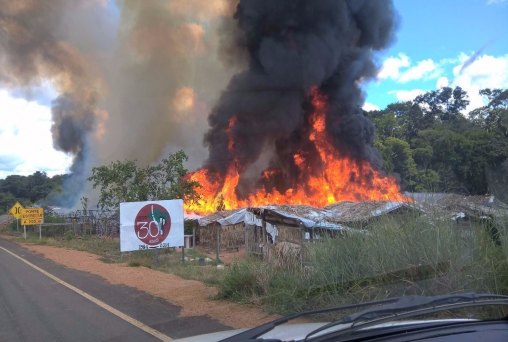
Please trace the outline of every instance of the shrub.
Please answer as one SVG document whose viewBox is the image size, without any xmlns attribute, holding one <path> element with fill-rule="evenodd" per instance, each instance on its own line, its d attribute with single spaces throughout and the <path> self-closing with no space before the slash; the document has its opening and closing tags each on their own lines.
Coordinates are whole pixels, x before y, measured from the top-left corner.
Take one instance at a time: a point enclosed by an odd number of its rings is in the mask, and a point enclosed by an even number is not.
<svg viewBox="0 0 508 342">
<path fill-rule="evenodd" d="M 248 261 L 237 262 L 231 265 L 226 272 L 219 289 L 218 298 L 228 298 L 236 301 L 245 302 L 252 302 L 254 298 L 263 294 L 263 289 L 258 281 L 258 275 L 262 266 L 262 263 L 254 260 L 246 260 Z"/>
</svg>

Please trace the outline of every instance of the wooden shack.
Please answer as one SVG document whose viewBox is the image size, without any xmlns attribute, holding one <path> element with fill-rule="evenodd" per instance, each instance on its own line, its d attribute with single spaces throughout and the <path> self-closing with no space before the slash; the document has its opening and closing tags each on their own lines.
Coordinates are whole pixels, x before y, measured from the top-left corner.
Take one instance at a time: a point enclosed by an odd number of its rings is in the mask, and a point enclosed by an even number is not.
<svg viewBox="0 0 508 342">
<path fill-rule="evenodd" d="M 489 195 L 477 195 L 471 196 L 458 194 L 444 193 L 408 193 L 409 196 L 414 199 L 416 205 L 428 214 L 435 218 L 439 218 L 443 220 L 452 220 L 458 229 L 459 235 L 469 240 L 475 236 L 475 227 L 482 227 L 486 228 L 488 233 L 496 244 L 501 245 L 500 234 L 503 228 L 508 222 L 508 205 L 498 200 L 495 196 Z"/>
<path fill-rule="evenodd" d="M 318 240 L 326 236 L 336 236 L 345 233 L 349 228 L 328 219 L 321 210 L 308 206 L 295 206 L 284 205 L 254 208 L 248 208 L 245 218 L 245 241 L 247 254 L 260 256 L 279 267 L 287 268 L 303 266 L 305 257 L 305 244 Z"/>
<path fill-rule="evenodd" d="M 244 217 L 245 209 L 238 210 L 232 210 L 220 211 L 215 213 L 198 219 L 199 227 L 197 234 L 198 236 L 199 245 L 211 250 L 217 250 L 217 241 L 219 241 L 219 250 L 227 250 L 238 249 L 245 244 L 244 223 Z"/>
</svg>

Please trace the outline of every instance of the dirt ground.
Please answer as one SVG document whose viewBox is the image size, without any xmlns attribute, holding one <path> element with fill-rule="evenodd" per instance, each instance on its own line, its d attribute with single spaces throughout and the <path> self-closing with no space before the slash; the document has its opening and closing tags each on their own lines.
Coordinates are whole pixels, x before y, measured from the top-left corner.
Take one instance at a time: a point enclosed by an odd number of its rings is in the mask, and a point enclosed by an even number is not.
<svg viewBox="0 0 508 342">
<path fill-rule="evenodd" d="M 252 327 L 277 318 L 275 315 L 270 315 L 258 308 L 211 298 L 217 294 L 217 288 L 209 287 L 198 281 L 184 279 L 174 275 L 142 267 L 129 267 L 125 264 L 119 264 L 105 263 L 99 260 L 99 256 L 90 253 L 74 250 L 43 245 L 37 245 L 23 244 L 26 248 L 67 267 L 93 274 L 101 277 L 112 284 L 119 284 L 129 286 L 165 300 L 172 304 L 182 307 L 181 316 L 207 315 L 214 318 L 223 324 L 237 328 Z M 236 256 L 224 254 L 220 257 L 233 258 Z M 147 282 L 143 279 L 150 279 L 153 281 Z"/>
<path fill-rule="evenodd" d="M 220 261 L 226 265 L 229 265 L 236 261 L 243 259 L 245 259 L 246 255 L 245 247 L 239 247 L 238 251 L 234 250 L 228 251 L 220 251 L 219 255 Z M 214 260 L 216 259 L 216 252 L 211 250 L 205 249 L 197 245 L 196 248 L 199 253 L 204 254 Z"/>
</svg>

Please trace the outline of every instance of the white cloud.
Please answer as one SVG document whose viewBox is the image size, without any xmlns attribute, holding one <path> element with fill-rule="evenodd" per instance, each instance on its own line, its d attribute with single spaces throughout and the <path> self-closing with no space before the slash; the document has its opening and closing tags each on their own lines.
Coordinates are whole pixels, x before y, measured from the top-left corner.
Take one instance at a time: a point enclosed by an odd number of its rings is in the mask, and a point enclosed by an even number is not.
<svg viewBox="0 0 508 342">
<path fill-rule="evenodd" d="M 387 79 L 387 78 L 395 80 L 399 79 L 400 75 L 400 68 L 406 68 L 410 66 L 410 61 L 408 56 L 402 53 L 398 53 L 400 54 L 396 57 L 389 57 L 384 61 L 381 69 L 377 75 L 378 79 Z"/>
<path fill-rule="evenodd" d="M 388 93 L 395 96 L 398 101 L 408 101 L 425 92 L 446 87 L 454 87 L 459 86 L 468 93 L 470 103 L 466 110 L 468 112 L 474 109 L 485 105 L 485 98 L 479 94 L 479 90 L 487 88 L 495 88 L 508 89 L 508 54 L 500 56 L 493 56 L 484 54 L 476 56 L 472 54 L 461 53 L 455 58 L 449 58 L 440 60 L 436 62 L 429 59 L 419 62 L 416 66 L 412 67 L 407 70 L 402 72 L 398 69 L 398 78 L 393 79 L 401 83 L 411 80 L 415 81 L 419 79 L 423 80 L 436 78 L 436 88 L 424 90 L 417 86 L 413 89 L 409 90 L 393 90 Z M 446 74 L 450 75 L 450 77 L 445 76 L 445 69 L 447 70 Z"/>
<path fill-rule="evenodd" d="M 504 3 L 508 1 L 508 0 L 487 0 L 487 5 L 494 5 Z"/>
<path fill-rule="evenodd" d="M 410 90 L 399 90 L 389 91 L 388 93 L 396 96 L 397 101 L 402 102 L 410 101 L 417 97 L 418 96 L 425 93 L 426 91 L 422 89 L 414 89 Z"/>
<path fill-rule="evenodd" d="M 401 75 L 398 81 L 402 83 L 406 83 L 411 81 L 432 79 L 436 78 L 440 76 L 442 72 L 438 66 L 434 61 L 430 59 L 420 61 L 416 66 L 410 68 Z"/>
<path fill-rule="evenodd" d="M 447 77 L 441 77 L 437 80 L 436 84 L 436 88 L 439 89 L 450 86 L 449 85 L 449 81 Z"/>
<path fill-rule="evenodd" d="M 367 102 L 363 105 L 362 109 L 366 111 L 376 111 L 380 110 L 380 107 L 374 104 Z"/>
<path fill-rule="evenodd" d="M 6 90 L 0 90 L 0 116 L 2 123 L 0 134 L 0 178 L 4 178 L 8 175 L 12 174 L 29 175 L 36 171 L 46 171 L 49 176 L 66 172 L 72 161 L 72 157 L 61 152 L 54 150 L 50 131 L 51 123 L 51 114 L 49 108 L 30 101 L 10 96 Z"/>
<path fill-rule="evenodd" d="M 479 94 L 479 90 L 487 88 L 497 88 L 508 89 L 508 54 L 496 57 L 488 55 L 481 55 L 465 68 L 463 68 L 463 64 L 470 59 L 470 56 L 462 54 L 459 57 L 460 63 L 456 65 L 453 69 L 454 78 L 450 86 L 452 87 L 459 86 L 468 92 L 470 103 L 466 111 L 469 111 L 473 109 L 485 105 L 484 98 Z"/>
<path fill-rule="evenodd" d="M 451 63 L 450 59 L 444 59 L 438 62 L 431 59 L 420 60 L 416 65 L 413 66 L 409 57 L 405 54 L 401 53 L 397 56 L 387 58 L 383 63 L 382 67 L 377 76 L 378 80 L 391 79 L 399 83 L 405 83 L 413 81 L 436 79 L 443 75 L 443 65 Z"/>
</svg>

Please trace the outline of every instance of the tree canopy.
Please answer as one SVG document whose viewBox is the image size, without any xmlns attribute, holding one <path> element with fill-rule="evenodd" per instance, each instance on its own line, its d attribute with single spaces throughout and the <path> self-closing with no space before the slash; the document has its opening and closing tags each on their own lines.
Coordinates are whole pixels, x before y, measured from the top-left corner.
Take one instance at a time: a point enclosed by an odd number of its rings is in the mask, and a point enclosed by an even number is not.
<svg viewBox="0 0 508 342">
<path fill-rule="evenodd" d="M 479 92 L 487 100 L 487 104 L 468 113 L 464 113 L 469 101 L 467 93 L 459 87 L 438 89 L 419 96 L 412 101 L 388 105 L 384 110 L 367 112 L 364 114 L 372 119 L 377 128 L 376 145 L 384 157 L 384 171 L 397 174 L 404 190 L 413 191 L 454 192 L 468 194 L 495 194 L 502 198 L 506 198 L 505 192 L 507 183 L 508 161 L 508 90 L 496 89 L 484 89 Z"/>
<path fill-rule="evenodd" d="M 101 209 L 117 209 L 121 202 L 173 199 L 181 198 L 187 201 L 194 201 L 199 198 L 195 190 L 198 184 L 185 178 L 188 171 L 183 164 L 188 159 L 183 151 L 179 151 L 161 160 L 159 163 L 142 167 L 138 166 L 136 161 L 131 160 L 111 162 L 109 165 L 94 167 L 88 180 L 92 183 L 93 188 L 99 190 L 99 197 L 98 204 Z"/>
<path fill-rule="evenodd" d="M 8 176 L 4 179 L 0 179 L 0 213 L 6 212 L 18 200 L 22 205 L 27 206 L 43 201 L 50 193 L 60 191 L 64 177 L 59 175 L 49 178 L 45 172 L 38 171 L 29 176 L 13 175 Z"/>
</svg>

